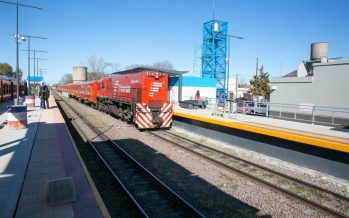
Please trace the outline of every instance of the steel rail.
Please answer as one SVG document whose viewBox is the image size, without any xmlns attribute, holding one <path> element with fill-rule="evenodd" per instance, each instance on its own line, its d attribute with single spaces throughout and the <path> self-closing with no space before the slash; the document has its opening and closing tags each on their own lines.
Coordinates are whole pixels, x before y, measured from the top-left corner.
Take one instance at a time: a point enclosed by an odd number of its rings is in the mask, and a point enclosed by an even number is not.
<svg viewBox="0 0 349 218">
<path fill-rule="evenodd" d="M 179 136 L 168 131 L 163 131 L 167 134 L 174 136 L 205 148 L 213 151 L 219 154 L 221 154 L 229 157 L 230 158 L 235 159 L 235 160 L 247 163 L 252 166 L 272 173 L 298 183 L 305 186 L 325 192 L 331 195 L 344 201 L 345 201 L 349 202 L 349 198 L 345 196 L 335 192 L 326 189 L 321 187 L 314 184 L 308 183 L 304 181 L 285 174 L 279 172 L 269 168 L 259 165 L 248 160 L 243 159 L 235 156 L 223 151 L 210 147 L 199 142 L 194 141 L 181 136 Z"/>
<path fill-rule="evenodd" d="M 221 162 L 213 158 L 207 156 L 199 152 L 193 150 L 185 146 L 175 142 L 163 136 L 161 136 L 153 132 L 148 131 L 148 133 L 163 140 L 168 142 L 189 152 L 197 156 L 205 159 L 212 163 L 229 171 L 232 171 L 236 173 L 249 179 L 262 184 L 269 187 L 278 192 L 280 192 L 294 199 L 299 200 L 303 202 L 307 205 L 325 212 L 331 215 L 333 215 L 337 217 L 342 217 L 344 218 L 349 217 L 337 211 L 330 208 L 324 206 L 316 202 L 303 197 L 296 194 L 271 183 L 261 179 L 249 173 L 243 171 Z M 195 143 L 199 145 L 201 145 L 199 143 L 192 141 Z"/>
<path fill-rule="evenodd" d="M 63 100 L 68 107 L 91 129 L 99 136 L 97 137 L 102 137 L 106 139 L 108 143 L 112 144 L 114 146 L 125 155 L 134 163 L 144 171 L 148 175 L 164 188 L 166 190 L 170 192 L 174 197 L 182 202 L 184 206 L 188 207 L 192 211 L 193 211 L 196 216 L 201 217 L 206 217 L 202 213 L 195 208 L 188 202 L 163 182 L 148 170 L 123 149 L 117 143 L 112 140 L 104 133 L 100 130 L 91 122 L 87 118 L 81 114 L 63 99 L 64 98 L 59 97 L 59 98 Z M 140 211 L 145 217 L 149 217 L 145 210 L 129 191 L 126 186 L 121 180 L 115 173 L 104 158 L 102 156 L 95 146 L 94 147 L 93 141 L 89 140 L 85 133 L 83 133 L 87 141 L 92 147 L 102 161 L 107 167 L 114 177 L 122 187 L 124 190 L 135 204 Z M 82 132 L 84 131 L 79 131 Z"/>
<path fill-rule="evenodd" d="M 93 149 L 96 153 L 99 158 L 107 168 L 114 178 L 119 184 L 122 188 L 125 193 L 127 194 L 130 199 L 136 206 L 136 207 L 139 211 L 144 217 L 149 217 L 142 207 L 141 206 L 129 191 L 120 179 L 115 173 L 96 149 L 96 147 L 94 146 L 92 141 L 87 138 L 89 138 L 84 131 L 81 130 L 78 125 L 72 123 L 75 128 L 80 130 L 79 133 L 80 135 L 81 133 L 83 137 L 86 141 Z M 55 92 L 54 93 L 56 97 L 57 97 L 67 105 L 71 111 L 76 114 L 76 115 L 80 118 L 84 117 L 78 112 L 69 104 L 61 97 Z M 71 121 L 75 120 L 77 118 L 71 119 L 73 118 L 72 116 L 68 118 L 72 120 Z"/>
</svg>

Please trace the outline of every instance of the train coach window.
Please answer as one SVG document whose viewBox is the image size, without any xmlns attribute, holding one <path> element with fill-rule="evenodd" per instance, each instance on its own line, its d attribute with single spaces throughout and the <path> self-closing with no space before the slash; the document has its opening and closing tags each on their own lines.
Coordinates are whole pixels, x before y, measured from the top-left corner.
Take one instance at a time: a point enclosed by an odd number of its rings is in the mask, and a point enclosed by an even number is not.
<svg viewBox="0 0 349 218">
<path fill-rule="evenodd" d="M 105 84 L 102 82 L 103 83 L 99 83 L 99 87 L 103 89 L 105 88 Z"/>
</svg>

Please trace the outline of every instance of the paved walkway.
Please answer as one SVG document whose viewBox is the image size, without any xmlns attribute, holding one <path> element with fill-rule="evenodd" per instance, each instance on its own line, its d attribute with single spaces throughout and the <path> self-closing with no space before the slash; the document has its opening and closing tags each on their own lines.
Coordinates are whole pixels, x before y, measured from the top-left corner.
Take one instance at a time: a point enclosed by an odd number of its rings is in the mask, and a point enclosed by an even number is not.
<svg viewBox="0 0 349 218">
<path fill-rule="evenodd" d="M 6 126 L 0 130 L 0 195 L 0 218 L 14 217 L 103 217 L 101 210 L 87 180 L 74 148 L 63 119 L 52 96 L 50 100 L 51 109 L 44 110 L 37 107 L 28 113 L 28 128 L 21 130 L 10 130 Z M 65 177 L 73 177 L 74 181 L 77 200 L 73 203 L 53 207 L 48 204 L 47 193 L 47 181 L 51 180 L 64 178 Z M 1 117 L 6 115 L 2 114 Z"/>
<path fill-rule="evenodd" d="M 232 114 L 225 114 L 223 118 L 216 116 L 212 116 L 213 109 L 201 109 L 191 110 L 179 107 L 177 104 L 175 107 L 175 111 L 187 113 L 195 115 L 200 115 L 213 118 L 220 119 L 233 122 L 240 123 L 262 127 L 266 127 L 271 128 L 273 127 L 282 128 L 286 131 L 289 130 L 293 130 L 301 132 L 314 134 L 326 136 L 338 138 L 341 138 L 345 140 L 349 139 L 349 129 L 344 129 L 321 125 L 303 123 L 299 122 L 278 119 L 260 116 L 241 114 L 236 113 Z"/>
<path fill-rule="evenodd" d="M 19 198 L 31 151 L 41 114 L 40 108 L 29 108 L 27 115 L 28 115 L 28 124 L 26 129 L 15 130 L 9 129 L 7 125 L 0 129 L 0 203 L 0 217 L 5 218 L 12 217 L 15 211 L 18 199 Z M 0 119 L 1 123 L 7 120 L 7 105 L 11 105 L 11 103 L 7 102 L 0 105 Z"/>
<path fill-rule="evenodd" d="M 17 212 L 16 217 L 75 217 L 102 217 L 101 211 L 86 178 L 79 161 L 75 153 L 70 137 L 68 133 L 63 119 L 52 96 L 50 100 L 50 105 L 52 109 L 43 110 L 38 129 L 37 136 L 34 143 L 33 153 L 29 163 L 28 172 L 25 181 Z M 77 196 L 77 201 L 73 203 L 52 207 L 48 206 L 47 195 L 47 181 L 50 180 L 63 178 L 66 177 L 73 177 Z"/>
</svg>

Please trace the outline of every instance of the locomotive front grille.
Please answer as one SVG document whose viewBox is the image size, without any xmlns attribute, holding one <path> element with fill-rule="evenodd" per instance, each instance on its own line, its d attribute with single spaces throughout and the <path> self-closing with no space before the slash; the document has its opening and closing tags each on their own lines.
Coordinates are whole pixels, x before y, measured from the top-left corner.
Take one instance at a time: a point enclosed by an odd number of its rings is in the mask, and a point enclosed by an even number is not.
<svg viewBox="0 0 349 218">
<path fill-rule="evenodd" d="M 149 100 L 149 108 L 162 108 L 163 104 L 162 100 Z"/>
<path fill-rule="evenodd" d="M 161 109 L 159 108 L 151 108 L 150 110 L 153 116 L 154 117 L 160 116 L 159 115 L 161 111 Z"/>
</svg>

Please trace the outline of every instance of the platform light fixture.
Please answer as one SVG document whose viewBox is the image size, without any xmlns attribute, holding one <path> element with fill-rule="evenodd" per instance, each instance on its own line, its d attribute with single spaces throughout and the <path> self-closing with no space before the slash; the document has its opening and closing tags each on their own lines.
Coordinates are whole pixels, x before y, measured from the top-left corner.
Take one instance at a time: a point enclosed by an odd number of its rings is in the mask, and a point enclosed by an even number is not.
<svg viewBox="0 0 349 218">
<path fill-rule="evenodd" d="M 226 91 L 227 95 L 226 97 L 228 100 L 229 96 L 229 71 L 230 55 L 230 38 L 243 39 L 244 39 L 243 37 L 232 35 L 227 34 L 226 37 L 227 35 L 228 41 L 228 56 L 226 60 L 227 68 L 227 80 Z"/>
</svg>

